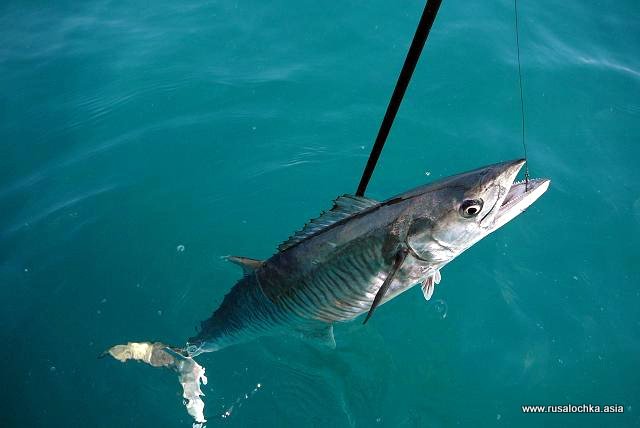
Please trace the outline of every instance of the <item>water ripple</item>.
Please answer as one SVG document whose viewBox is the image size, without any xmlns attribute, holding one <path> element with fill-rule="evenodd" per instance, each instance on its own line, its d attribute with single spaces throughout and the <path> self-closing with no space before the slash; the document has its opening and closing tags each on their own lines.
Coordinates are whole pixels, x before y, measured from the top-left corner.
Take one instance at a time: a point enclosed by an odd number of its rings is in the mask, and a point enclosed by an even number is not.
<svg viewBox="0 0 640 428">
<path fill-rule="evenodd" d="M 21 229 L 26 225 L 32 226 L 54 214 L 62 210 L 69 208 L 86 200 L 108 192 L 118 187 L 115 183 L 102 186 L 71 197 L 67 199 L 56 202 L 40 210 L 36 213 L 25 217 L 21 217 L 21 220 L 17 223 L 7 228 L 2 234 L 6 237 L 16 232 Z"/>
</svg>

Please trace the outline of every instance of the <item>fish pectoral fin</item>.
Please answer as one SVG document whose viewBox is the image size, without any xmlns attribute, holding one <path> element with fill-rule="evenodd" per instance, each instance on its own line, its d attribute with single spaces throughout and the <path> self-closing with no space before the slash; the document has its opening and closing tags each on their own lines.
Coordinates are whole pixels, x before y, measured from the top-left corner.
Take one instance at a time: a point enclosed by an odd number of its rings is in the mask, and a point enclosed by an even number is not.
<svg viewBox="0 0 640 428">
<path fill-rule="evenodd" d="M 379 289 L 374 299 L 367 315 L 363 323 L 366 324 L 373 314 L 375 310 L 380 304 L 382 299 L 388 290 L 392 282 L 395 275 L 399 269 L 409 253 L 407 247 L 401 247 L 396 254 L 394 260 L 391 270 L 385 279 L 383 283 Z"/>
<path fill-rule="evenodd" d="M 324 326 L 317 328 L 315 328 L 300 330 L 304 338 L 318 344 L 329 347 L 331 349 L 336 349 L 336 344 L 335 339 L 333 331 L 333 325 L 328 324 L 328 326 Z"/>
<path fill-rule="evenodd" d="M 240 266 L 245 274 L 249 274 L 253 272 L 259 268 L 264 264 L 264 261 L 245 257 L 237 256 L 227 256 L 226 260 Z"/>
<path fill-rule="evenodd" d="M 439 270 L 425 279 L 422 284 L 421 287 L 424 297 L 427 301 L 431 299 L 434 291 L 435 285 L 440 283 L 441 279 L 441 275 Z"/>
</svg>

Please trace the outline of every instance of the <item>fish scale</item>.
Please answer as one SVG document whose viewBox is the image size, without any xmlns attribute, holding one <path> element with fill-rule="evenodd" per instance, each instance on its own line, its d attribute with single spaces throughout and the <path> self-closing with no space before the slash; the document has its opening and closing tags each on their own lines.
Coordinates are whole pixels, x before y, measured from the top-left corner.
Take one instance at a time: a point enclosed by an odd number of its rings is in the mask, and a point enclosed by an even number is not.
<svg viewBox="0 0 640 428">
<path fill-rule="evenodd" d="M 383 241 L 379 236 L 372 236 L 350 242 L 309 270 L 299 275 L 293 275 L 271 267 L 271 262 L 256 272 L 267 296 L 273 301 L 284 305 L 294 299 L 288 294 L 294 291 L 294 296 L 299 294 L 307 297 L 315 303 L 303 314 L 308 318 L 331 322 L 349 320 L 362 313 L 372 300 L 371 294 L 380 272 L 388 268 L 389 264 L 384 262 L 382 253 Z M 284 254 L 280 257 L 296 258 L 300 254 Z M 298 247 L 291 252 L 305 252 L 306 248 Z"/>
</svg>

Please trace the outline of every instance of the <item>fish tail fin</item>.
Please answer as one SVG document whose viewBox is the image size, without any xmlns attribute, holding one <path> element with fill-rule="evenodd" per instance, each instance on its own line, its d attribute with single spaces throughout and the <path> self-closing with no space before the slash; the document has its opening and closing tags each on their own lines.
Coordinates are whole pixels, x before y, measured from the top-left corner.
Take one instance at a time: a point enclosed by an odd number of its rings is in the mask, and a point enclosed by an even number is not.
<svg viewBox="0 0 640 428">
<path fill-rule="evenodd" d="M 188 412 L 195 420 L 194 427 L 202 427 L 206 420 L 204 416 L 204 403 L 201 398 L 204 394 L 201 389 L 201 384 L 207 384 L 204 367 L 200 366 L 191 356 L 189 352 L 180 348 L 169 346 L 160 342 L 130 342 L 126 344 L 112 346 L 99 357 L 110 355 L 117 360 L 124 362 L 130 360 L 139 361 L 155 367 L 165 367 L 177 373 L 183 389 L 184 404 Z"/>
</svg>

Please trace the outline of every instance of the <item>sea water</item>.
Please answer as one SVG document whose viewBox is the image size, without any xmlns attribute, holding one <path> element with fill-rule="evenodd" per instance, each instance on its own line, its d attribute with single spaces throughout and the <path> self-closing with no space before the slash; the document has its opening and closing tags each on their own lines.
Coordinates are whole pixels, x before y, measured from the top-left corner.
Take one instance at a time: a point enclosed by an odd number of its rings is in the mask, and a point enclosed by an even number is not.
<svg viewBox="0 0 640 428">
<path fill-rule="evenodd" d="M 337 195 L 354 192 L 422 10 L 423 1 L 105 1 L 5 1 L 0 6 L 0 343 L 1 365 L 0 426 L 33 427 L 190 426 L 175 376 L 156 368 L 96 358 L 109 346 L 131 340 L 158 340 L 182 346 L 199 322 L 209 316 L 242 273 L 224 255 L 266 258 L 296 229 L 328 207 Z M 431 302 L 416 287 L 378 310 L 366 327 L 358 320 L 335 327 L 337 349 L 321 349 L 293 337 L 267 338 L 200 357 L 210 381 L 205 388 L 209 426 L 255 427 L 441 427 L 636 426 L 640 424 L 640 186 L 637 167 L 640 156 L 640 7 L 637 1 L 521 1 L 519 5 L 521 53 L 530 175 L 552 178 L 550 190 L 525 213 L 446 266 Z M 367 193 L 370 198 L 382 199 L 445 176 L 523 156 L 512 1 L 444 1 Z M 620 405 L 613 414 L 525 414 L 522 405 L 583 405 Z"/>
</svg>

